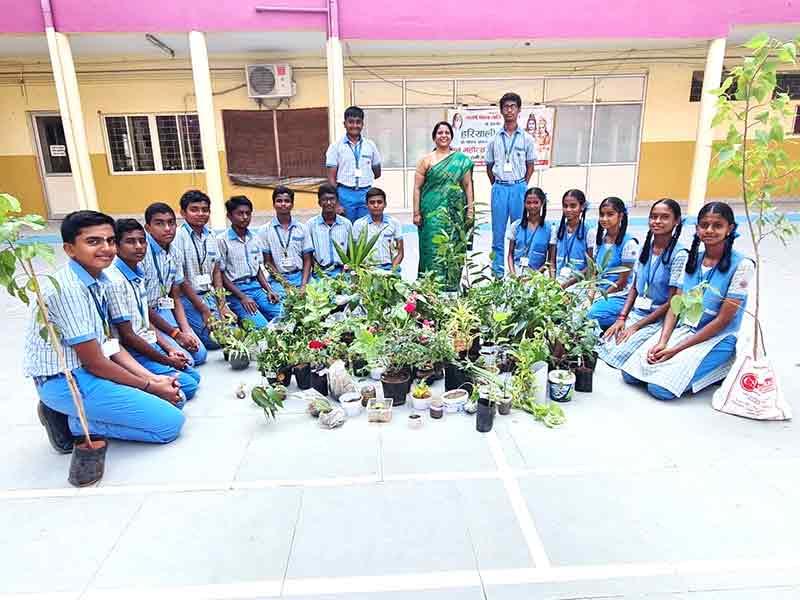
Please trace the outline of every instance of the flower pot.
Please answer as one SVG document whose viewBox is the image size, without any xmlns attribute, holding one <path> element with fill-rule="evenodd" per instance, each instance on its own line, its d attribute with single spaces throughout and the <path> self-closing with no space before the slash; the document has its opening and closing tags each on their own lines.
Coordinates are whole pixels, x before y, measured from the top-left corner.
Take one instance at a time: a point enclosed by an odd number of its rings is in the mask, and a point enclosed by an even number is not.
<svg viewBox="0 0 800 600">
<path fill-rule="evenodd" d="M 231 352 L 228 359 L 230 365 L 233 370 L 242 370 L 247 369 L 250 363 L 250 359 L 249 355 L 240 353 Z"/>
<path fill-rule="evenodd" d="M 367 361 L 361 358 L 357 358 L 352 361 L 350 365 L 350 369 L 352 374 L 356 376 L 363 376 L 367 371 Z"/>
<path fill-rule="evenodd" d="M 97 482 L 103 477 L 107 447 L 107 441 L 101 438 L 95 437 L 92 440 L 92 448 L 88 446 L 85 440 L 75 443 L 71 459 L 68 479 L 70 484 L 77 487 L 82 487 L 91 485 Z"/>
<path fill-rule="evenodd" d="M 589 367 L 578 367 L 575 371 L 575 391 L 582 392 L 591 393 L 593 385 L 593 377 L 594 369 Z"/>
<path fill-rule="evenodd" d="M 442 419 L 444 412 L 444 408 L 443 404 L 441 400 L 437 399 L 432 402 L 429 408 L 429 414 L 432 419 Z"/>
<path fill-rule="evenodd" d="M 295 366 L 293 370 L 294 375 L 297 385 L 300 390 L 308 390 L 311 386 L 311 368 L 309 363 L 303 363 L 305 364 Z"/>
<path fill-rule="evenodd" d="M 417 429 L 421 428 L 423 424 L 423 420 L 420 414 L 415 413 L 410 415 L 409 414 L 408 423 L 410 429 Z"/>
<path fill-rule="evenodd" d="M 312 370 L 311 375 L 311 387 L 322 395 L 326 397 L 328 396 L 328 388 L 327 369 L 318 369 L 316 370 Z"/>
<path fill-rule="evenodd" d="M 359 392 L 346 392 L 340 398 L 340 402 L 345 413 L 349 417 L 354 417 L 359 415 L 362 411 L 361 396 Z"/>
<path fill-rule="evenodd" d="M 479 432 L 488 432 L 492 430 L 495 413 L 495 406 L 487 399 L 483 398 L 479 398 L 477 403 L 476 424 L 476 430 Z"/>
<path fill-rule="evenodd" d="M 445 390 L 448 391 L 458 389 L 463 389 L 470 393 L 472 389 L 472 384 L 469 380 L 468 374 L 456 365 L 451 363 L 445 363 L 444 368 Z"/>
<path fill-rule="evenodd" d="M 442 395 L 442 400 L 444 404 L 445 411 L 449 413 L 456 413 L 462 411 L 468 398 L 468 393 L 463 389 L 458 389 L 447 391 Z"/>
<path fill-rule="evenodd" d="M 366 408 L 370 400 L 376 398 L 376 390 L 374 385 L 367 384 L 361 387 L 360 394 L 362 407 Z"/>
<path fill-rule="evenodd" d="M 429 393 L 425 397 L 419 398 L 415 397 L 413 394 L 411 395 L 412 403 L 414 409 L 423 411 L 428 409 L 430 405 L 431 399 L 431 394 Z"/>
<path fill-rule="evenodd" d="M 226 361 L 230 360 L 229 359 L 230 354 L 230 350 L 228 347 L 224 347 L 222 352 L 223 358 Z"/>
<path fill-rule="evenodd" d="M 432 385 L 435 380 L 435 370 L 432 368 L 427 368 L 423 369 L 417 369 L 415 378 L 418 381 L 424 382 L 428 385 Z"/>
<path fill-rule="evenodd" d="M 480 350 L 481 346 L 480 341 L 476 336 L 473 341 L 468 351 L 468 355 L 473 361 L 477 359 L 479 355 Z"/>
<path fill-rule="evenodd" d="M 512 403 L 511 399 L 504 398 L 503 400 L 497 403 L 497 412 L 501 415 L 509 415 L 511 411 Z"/>
<path fill-rule="evenodd" d="M 400 406 L 406 403 L 406 397 L 410 389 L 411 379 L 408 373 L 401 372 L 396 374 L 388 374 L 384 373 L 381 378 L 385 400 L 391 398 L 393 406 Z"/>
<path fill-rule="evenodd" d="M 285 366 L 278 369 L 276 373 L 274 385 L 275 384 L 283 385 L 288 387 L 290 385 L 292 374 L 292 366 Z"/>
<path fill-rule="evenodd" d="M 557 402 L 567 402 L 571 400 L 573 395 L 575 382 L 575 375 L 569 371 L 559 370 L 554 370 L 549 373 L 548 378 L 548 387 L 550 399 Z"/>
<path fill-rule="evenodd" d="M 436 381 L 440 380 L 444 378 L 444 364 L 440 362 L 434 364 L 434 371 L 432 381 Z"/>
</svg>

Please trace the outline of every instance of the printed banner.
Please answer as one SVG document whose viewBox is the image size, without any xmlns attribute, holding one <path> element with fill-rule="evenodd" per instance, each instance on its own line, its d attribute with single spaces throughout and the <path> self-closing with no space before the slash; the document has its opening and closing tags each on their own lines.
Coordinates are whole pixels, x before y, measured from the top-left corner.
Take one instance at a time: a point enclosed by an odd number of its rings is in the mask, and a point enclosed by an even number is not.
<svg viewBox="0 0 800 600">
<path fill-rule="evenodd" d="M 497 107 L 466 108 L 448 109 L 448 121 L 452 124 L 454 131 L 453 148 L 459 150 L 468 156 L 477 165 L 485 165 L 486 147 L 503 125 L 503 119 Z M 519 127 L 529 133 L 536 143 L 536 169 L 550 168 L 552 143 L 554 128 L 555 108 L 541 105 L 522 109 L 518 118 Z"/>
</svg>

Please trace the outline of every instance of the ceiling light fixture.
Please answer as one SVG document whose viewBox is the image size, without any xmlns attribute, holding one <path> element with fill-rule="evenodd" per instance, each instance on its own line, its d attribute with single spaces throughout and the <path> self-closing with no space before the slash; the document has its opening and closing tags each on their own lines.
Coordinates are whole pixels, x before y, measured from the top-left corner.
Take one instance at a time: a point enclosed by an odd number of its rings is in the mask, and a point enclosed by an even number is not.
<svg viewBox="0 0 800 600">
<path fill-rule="evenodd" d="M 155 36 L 149 33 L 145 33 L 145 37 L 147 41 L 172 58 L 175 58 L 175 52 L 172 48 Z"/>
</svg>

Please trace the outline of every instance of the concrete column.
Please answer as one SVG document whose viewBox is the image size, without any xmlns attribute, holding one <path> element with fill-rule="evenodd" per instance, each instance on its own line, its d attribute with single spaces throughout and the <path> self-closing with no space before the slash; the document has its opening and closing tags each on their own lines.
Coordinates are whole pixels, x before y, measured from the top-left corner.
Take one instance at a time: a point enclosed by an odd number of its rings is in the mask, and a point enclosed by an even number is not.
<svg viewBox="0 0 800 600">
<path fill-rule="evenodd" d="M 202 152 L 206 179 L 206 191 L 211 201 L 211 212 L 210 223 L 212 227 L 217 229 L 225 227 L 225 215 L 222 176 L 218 148 L 218 140 L 216 128 L 216 117 L 213 101 L 213 94 L 210 73 L 205 32 L 191 31 L 189 35 L 189 40 L 197 111 L 201 137 Z"/>
<path fill-rule="evenodd" d="M 716 97 L 708 92 L 720 86 L 726 47 L 726 38 L 719 38 L 711 41 L 709 45 L 705 67 L 693 163 L 689 195 L 689 214 L 695 214 L 705 202 L 708 178 L 712 153 L 713 132 L 712 123 L 715 113 Z"/>
<path fill-rule="evenodd" d="M 72 54 L 67 36 L 58 32 L 52 27 L 46 27 L 46 35 L 56 88 L 60 114 L 65 136 L 76 194 L 81 209 L 98 210 L 98 203 L 81 104 L 79 88 Z"/>
<path fill-rule="evenodd" d="M 328 106 L 329 128 L 329 141 L 332 143 L 344 135 L 343 116 L 345 108 L 345 89 L 342 45 L 338 37 L 329 37 L 326 44 L 327 73 L 328 83 Z"/>
</svg>

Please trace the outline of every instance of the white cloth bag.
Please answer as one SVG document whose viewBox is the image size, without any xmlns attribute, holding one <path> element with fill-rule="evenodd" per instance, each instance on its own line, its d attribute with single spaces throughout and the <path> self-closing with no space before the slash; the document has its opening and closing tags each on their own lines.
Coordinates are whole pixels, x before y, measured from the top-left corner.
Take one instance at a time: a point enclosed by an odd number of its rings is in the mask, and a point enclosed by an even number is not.
<svg viewBox="0 0 800 600">
<path fill-rule="evenodd" d="M 749 353 L 739 353 L 733 366 L 720 387 L 713 395 L 712 408 L 725 413 L 757 420 L 788 420 L 792 418 L 791 407 L 785 400 L 775 371 L 771 362 L 766 358 L 755 360 Z"/>
</svg>

